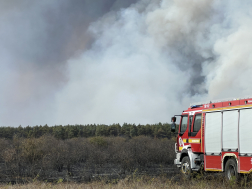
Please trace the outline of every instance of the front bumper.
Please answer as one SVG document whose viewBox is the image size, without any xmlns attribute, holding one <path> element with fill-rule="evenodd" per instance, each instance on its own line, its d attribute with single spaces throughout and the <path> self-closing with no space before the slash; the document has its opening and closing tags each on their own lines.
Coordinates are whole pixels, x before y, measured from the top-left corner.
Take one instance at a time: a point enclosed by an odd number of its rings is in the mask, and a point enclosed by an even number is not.
<svg viewBox="0 0 252 189">
<path fill-rule="evenodd" d="M 174 164 L 178 166 L 176 167 L 180 167 L 181 165 L 181 161 L 180 163 L 179 159 L 174 159 Z"/>
<path fill-rule="evenodd" d="M 174 164 L 178 166 L 176 167 L 180 167 L 181 165 L 180 159 L 181 153 L 177 152 L 176 155 L 176 159 L 174 159 Z"/>
</svg>

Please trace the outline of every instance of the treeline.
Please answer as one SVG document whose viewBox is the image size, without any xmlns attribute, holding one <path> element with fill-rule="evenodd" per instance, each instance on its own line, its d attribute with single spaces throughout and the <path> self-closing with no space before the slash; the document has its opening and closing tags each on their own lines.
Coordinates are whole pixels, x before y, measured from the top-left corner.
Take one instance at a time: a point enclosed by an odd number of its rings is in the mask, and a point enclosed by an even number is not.
<svg viewBox="0 0 252 189">
<path fill-rule="evenodd" d="M 138 125 L 125 123 L 121 126 L 118 122 L 118 124 L 107 125 L 101 124 L 95 125 L 97 124 L 79 125 L 68 125 L 64 126 L 60 125 L 50 126 L 46 125 L 42 126 L 36 126 L 30 127 L 32 126 L 22 127 L 23 126 L 15 127 L 0 127 L 0 138 L 13 139 L 14 136 L 25 138 L 38 138 L 46 134 L 53 136 L 58 139 L 62 139 L 62 140 L 80 137 L 84 137 L 88 138 L 89 137 L 102 136 L 106 137 L 111 136 L 120 136 L 132 138 L 138 136 L 146 136 L 154 138 L 170 138 L 175 135 L 170 131 L 170 124 L 166 123 L 162 124 L 163 123 L 154 124 Z"/>
</svg>

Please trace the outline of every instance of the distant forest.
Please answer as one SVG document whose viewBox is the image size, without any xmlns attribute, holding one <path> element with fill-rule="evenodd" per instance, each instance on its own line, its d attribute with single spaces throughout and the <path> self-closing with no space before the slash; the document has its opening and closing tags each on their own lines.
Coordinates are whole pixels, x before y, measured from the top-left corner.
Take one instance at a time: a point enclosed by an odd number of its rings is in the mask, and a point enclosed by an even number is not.
<svg viewBox="0 0 252 189">
<path fill-rule="evenodd" d="M 138 125 L 125 123 L 121 126 L 118 122 L 118 124 L 107 125 L 101 124 L 95 125 L 97 124 L 79 125 L 68 125 L 64 126 L 60 125 L 50 126 L 46 125 L 42 126 L 33 126 L 21 127 L 23 126 L 15 127 L 3 127 L 5 126 L 0 127 L 0 138 L 13 139 L 14 136 L 18 137 L 27 138 L 38 138 L 44 135 L 50 135 L 62 140 L 80 137 L 84 137 L 88 138 L 89 137 L 102 136 L 107 137 L 111 136 L 116 137 L 114 136 L 128 137 L 130 138 L 138 136 L 146 136 L 156 138 L 170 138 L 175 136 L 170 130 L 170 124 L 166 123 L 149 124 L 143 125 Z"/>
</svg>

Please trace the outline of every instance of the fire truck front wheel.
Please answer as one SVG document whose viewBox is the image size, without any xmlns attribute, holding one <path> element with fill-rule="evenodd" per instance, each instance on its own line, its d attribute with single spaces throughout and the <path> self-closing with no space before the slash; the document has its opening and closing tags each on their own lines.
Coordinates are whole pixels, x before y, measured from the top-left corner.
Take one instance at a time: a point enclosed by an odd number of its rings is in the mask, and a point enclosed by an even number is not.
<svg viewBox="0 0 252 189">
<path fill-rule="evenodd" d="M 238 181 L 239 176 L 237 170 L 237 164 L 235 159 L 233 158 L 231 158 L 227 160 L 225 167 L 225 176 L 228 181 L 229 181 L 233 180 Z"/>
<path fill-rule="evenodd" d="M 190 161 L 188 156 L 184 156 L 186 157 L 183 157 L 181 164 L 181 171 L 183 175 L 186 179 L 190 179 L 191 175 L 191 168 Z"/>
</svg>

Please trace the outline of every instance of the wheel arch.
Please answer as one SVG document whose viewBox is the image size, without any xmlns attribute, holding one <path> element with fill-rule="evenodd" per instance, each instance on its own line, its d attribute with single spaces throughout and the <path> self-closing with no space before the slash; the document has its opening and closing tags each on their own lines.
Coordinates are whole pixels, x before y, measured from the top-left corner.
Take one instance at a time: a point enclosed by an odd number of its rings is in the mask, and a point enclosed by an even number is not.
<svg viewBox="0 0 252 189">
<path fill-rule="evenodd" d="M 231 153 L 227 153 L 223 156 L 222 163 L 222 169 L 223 173 L 225 170 L 225 166 L 229 158 L 230 159 L 231 158 L 235 159 L 235 160 L 237 164 L 237 172 L 238 170 L 238 159 L 236 155 L 237 154 Z"/>
<path fill-rule="evenodd" d="M 186 156 L 190 157 L 189 156 L 188 151 L 187 149 L 184 149 L 181 151 L 180 162 L 182 162 L 182 159 Z"/>
</svg>

